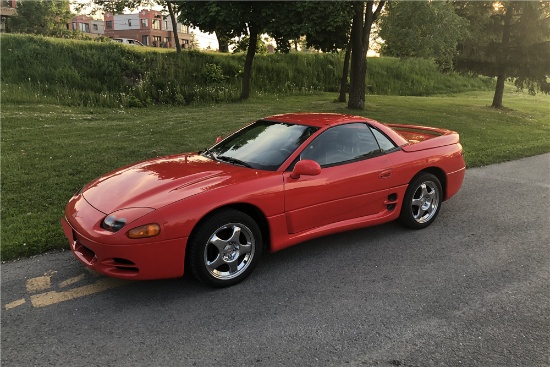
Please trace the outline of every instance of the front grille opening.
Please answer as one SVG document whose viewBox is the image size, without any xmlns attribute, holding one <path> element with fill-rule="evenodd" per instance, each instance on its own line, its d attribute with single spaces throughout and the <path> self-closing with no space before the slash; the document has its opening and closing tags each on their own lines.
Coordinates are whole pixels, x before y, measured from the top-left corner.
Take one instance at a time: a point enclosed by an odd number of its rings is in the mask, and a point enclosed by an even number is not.
<svg viewBox="0 0 550 367">
<path fill-rule="evenodd" d="M 135 263 L 127 259 L 121 258 L 113 258 L 113 260 L 117 263 L 125 265 L 135 265 Z"/>
<path fill-rule="evenodd" d="M 116 270 L 116 272 L 121 273 L 138 273 L 139 271 L 138 267 L 136 267 L 136 264 L 130 260 L 123 258 L 113 258 L 111 264 Z"/>
<path fill-rule="evenodd" d="M 75 252 L 80 253 L 81 255 L 87 262 L 92 263 L 96 256 L 94 252 L 90 249 L 85 246 L 81 243 L 77 241 L 75 247 Z"/>
</svg>

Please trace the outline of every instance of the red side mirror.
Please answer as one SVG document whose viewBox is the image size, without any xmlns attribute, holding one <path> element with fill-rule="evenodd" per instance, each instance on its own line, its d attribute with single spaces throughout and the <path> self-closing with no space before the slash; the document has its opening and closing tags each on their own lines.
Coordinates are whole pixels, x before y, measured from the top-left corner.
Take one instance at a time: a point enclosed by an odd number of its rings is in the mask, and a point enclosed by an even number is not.
<svg viewBox="0 0 550 367">
<path fill-rule="evenodd" d="M 291 178 L 296 179 L 302 175 L 311 176 L 319 175 L 321 173 L 321 169 L 320 165 L 316 162 L 312 160 L 302 160 L 297 162 L 293 170 L 290 175 Z"/>
</svg>

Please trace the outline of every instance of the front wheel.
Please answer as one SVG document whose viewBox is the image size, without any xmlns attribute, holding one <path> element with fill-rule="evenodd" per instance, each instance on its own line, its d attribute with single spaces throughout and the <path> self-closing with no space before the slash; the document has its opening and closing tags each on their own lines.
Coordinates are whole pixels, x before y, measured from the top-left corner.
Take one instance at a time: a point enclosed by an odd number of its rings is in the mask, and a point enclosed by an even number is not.
<svg viewBox="0 0 550 367">
<path fill-rule="evenodd" d="M 252 271 L 257 264 L 262 252 L 262 238 L 260 229 L 254 220 L 245 213 L 232 209 L 225 209 L 208 217 L 201 222 L 190 240 L 187 255 L 191 273 L 198 280 L 210 286 L 217 287 L 224 287 L 234 285 L 245 279 Z"/>
<path fill-rule="evenodd" d="M 413 179 L 409 185 L 406 191 L 399 219 L 400 223 L 407 227 L 414 229 L 421 229 L 427 227 L 434 221 L 438 214 L 441 206 L 442 198 L 442 187 L 438 178 L 432 174 L 428 173 L 422 173 Z"/>
</svg>

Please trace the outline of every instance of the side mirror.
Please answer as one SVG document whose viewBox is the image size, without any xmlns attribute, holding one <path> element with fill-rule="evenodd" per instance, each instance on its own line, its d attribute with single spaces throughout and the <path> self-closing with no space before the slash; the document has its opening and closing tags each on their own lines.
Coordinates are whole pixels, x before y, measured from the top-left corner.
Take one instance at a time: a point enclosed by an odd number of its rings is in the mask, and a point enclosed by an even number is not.
<svg viewBox="0 0 550 367">
<path fill-rule="evenodd" d="M 321 172 L 321 168 L 319 164 L 315 161 L 311 160 L 299 160 L 296 164 L 293 170 L 289 176 L 294 179 L 298 179 L 301 175 L 312 176 L 319 175 Z"/>
</svg>

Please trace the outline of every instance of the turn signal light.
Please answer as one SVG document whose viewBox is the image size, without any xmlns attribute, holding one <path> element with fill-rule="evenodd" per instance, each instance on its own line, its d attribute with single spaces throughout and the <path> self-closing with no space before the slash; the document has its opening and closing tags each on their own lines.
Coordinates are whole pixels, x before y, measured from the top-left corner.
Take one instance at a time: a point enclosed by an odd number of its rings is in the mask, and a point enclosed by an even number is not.
<svg viewBox="0 0 550 367">
<path fill-rule="evenodd" d="M 152 237 L 157 236 L 160 232 L 160 227 L 158 224 L 152 223 L 154 224 L 149 224 L 138 227 L 132 229 L 127 232 L 127 237 L 131 238 L 132 239 L 136 239 Z"/>
</svg>

